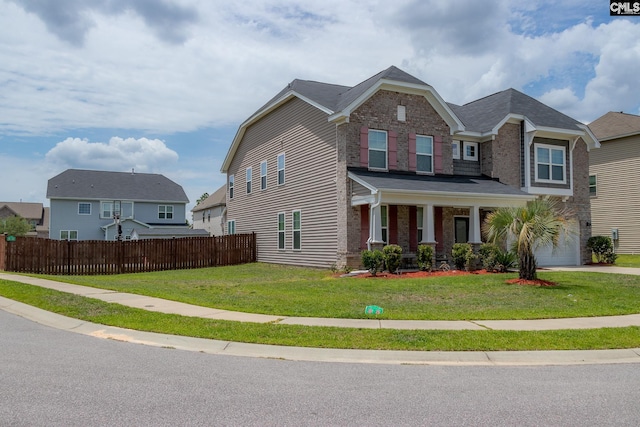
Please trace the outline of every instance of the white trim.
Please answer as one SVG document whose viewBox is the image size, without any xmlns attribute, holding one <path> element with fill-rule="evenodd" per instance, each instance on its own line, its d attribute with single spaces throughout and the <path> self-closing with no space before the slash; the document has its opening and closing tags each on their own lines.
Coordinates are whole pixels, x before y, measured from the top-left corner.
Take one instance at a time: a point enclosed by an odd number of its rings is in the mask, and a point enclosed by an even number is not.
<svg viewBox="0 0 640 427">
<path fill-rule="evenodd" d="M 478 142 L 464 141 L 463 144 L 463 148 L 462 152 L 463 160 L 471 161 L 475 161 L 477 162 L 479 158 L 479 152 L 478 154 L 479 146 Z M 467 152 L 467 148 L 469 147 L 473 147 L 473 155 L 468 155 Z"/>
<path fill-rule="evenodd" d="M 229 201 L 234 199 L 234 195 L 235 179 L 234 174 L 232 174 L 228 176 L 227 188 L 227 192 L 229 197 Z"/>
<path fill-rule="evenodd" d="M 234 219 L 230 219 L 232 220 L 227 220 L 226 234 L 228 235 L 232 235 L 236 234 L 236 220 Z M 234 229 L 232 230 L 233 232 L 231 234 L 230 229 L 230 228 Z"/>
<path fill-rule="evenodd" d="M 286 250 L 286 216 L 285 212 L 278 212 L 277 215 L 277 249 L 280 251 Z M 282 215 L 282 222 L 283 228 L 284 229 L 280 230 L 280 218 Z M 280 235 L 282 233 L 282 242 L 283 244 L 281 248 L 280 246 Z"/>
<path fill-rule="evenodd" d="M 92 214 L 92 203 L 88 202 L 78 202 L 78 212 L 77 210 L 78 215 L 89 216 Z M 87 213 L 80 212 L 80 206 L 83 205 L 88 205 L 89 207 L 89 212 Z"/>
<path fill-rule="evenodd" d="M 292 246 L 291 246 L 294 251 L 301 251 L 302 249 L 302 217 L 301 213 L 302 213 L 301 209 L 297 209 L 292 211 L 292 218 L 291 216 L 292 224 Z M 297 230 L 295 227 L 295 212 L 299 213 L 299 227 Z M 299 234 L 299 246 L 297 249 L 295 246 L 295 236 L 296 230 Z"/>
<path fill-rule="evenodd" d="M 535 182 L 554 184 L 567 184 L 566 175 L 569 170 L 566 157 L 567 152 L 567 148 L 563 146 L 540 143 L 534 143 L 533 147 L 534 151 L 534 176 Z M 552 150 L 562 151 L 562 180 L 556 180 L 552 179 L 553 173 L 553 166 L 559 166 L 553 163 L 552 158 Z M 549 178 L 547 179 L 538 177 L 538 164 L 548 165 L 549 169 Z M 538 157 L 538 149 L 545 149 L 549 150 L 549 163 L 540 163 Z"/>
<path fill-rule="evenodd" d="M 416 135 L 416 172 L 420 174 L 434 174 L 434 151 L 435 149 L 434 144 L 434 140 L 433 136 L 423 135 Z M 425 138 L 430 140 L 431 154 L 425 153 L 420 153 L 418 149 L 418 138 Z M 430 171 L 419 170 L 418 165 L 418 156 L 422 156 L 430 156 Z"/>
<path fill-rule="evenodd" d="M 530 186 L 531 187 L 525 187 L 521 188 L 521 190 L 533 195 L 542 195 L 561 196 L 565 196 L 569 197 L 573 196 L 573 190 L 569 188 L 569 189 L 550 188 Z"/>
<path fill-rule="evenodd" d="M 267 160 L 265 160 L 260 163 L 260 190 L 263 191 L 267 189 L 268 187 L 268 164 Z M 264 175 L 262 172 L 262 167 L 264 164 Z M 264 186 L 263 183 L 263 177 L 264 179 Z"/>
<path fill-rule="evenodd" d="M 276 181 L 278 186 L 285 185 L 286 181 L 286 156 L 284 152 L 277 155 L 276 166 L 277 172 L 276 177 Z M 282 157 L 283 166 L 281 170 L 279 164 L 279 160 Z M 284 172 L 283 173 L 283 180 L 284 181 L 280 182 L 280 171 Z"/>
<path fill-rule="evenodd" d="M 458 160 L 460 159 L 460 152 L 461 142 L 463 141 L 457 140 L 453 140 L 452 143 L 452 158 Z"/>
<path fill-rule="evenodd" d="M 250 166 L 246 168 L 246 194 L 251 194 L 252 192 L 252 180 L 253 182 L 252 175 L 253 177 L 252 171 L 252 167 Z"/>
<path fill-rule="evenodd" d="M 158 214 L 157 219 L 160 220 L 173 220 L 174 218 L 174 206 L 172 205 L 158 205 Z M 165 217 L 161 219 L 160 214 L 161 214 L 160 210 L 161 206 L 165 208 L 163 212 Z M 171 218 L 168 218 L 169 213 L 171 214 Z"/>
</svg>

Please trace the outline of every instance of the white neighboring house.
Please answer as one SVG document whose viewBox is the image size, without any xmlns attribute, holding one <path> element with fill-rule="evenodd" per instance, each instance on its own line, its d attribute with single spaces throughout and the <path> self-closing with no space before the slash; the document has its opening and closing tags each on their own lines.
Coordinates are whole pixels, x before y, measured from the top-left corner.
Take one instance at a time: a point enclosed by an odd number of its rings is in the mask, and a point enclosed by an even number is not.
<svg viewBox="0 0 640 427">
<path fill-rule="evenodd" d="M 223 185 L 207 198 L 196 205 L 192 210 L 192 221 L 194 230 L 206 230 L 211 236 L 224 234 L 224 226 L 226 222 L 226 185 Z"/>
</svg>

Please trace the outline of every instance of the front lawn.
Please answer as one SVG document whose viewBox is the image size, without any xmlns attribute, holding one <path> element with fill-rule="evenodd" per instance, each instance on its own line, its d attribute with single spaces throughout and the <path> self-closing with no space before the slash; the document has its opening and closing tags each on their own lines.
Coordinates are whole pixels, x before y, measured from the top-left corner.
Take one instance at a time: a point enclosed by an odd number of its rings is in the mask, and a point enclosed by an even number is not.
<svg viewBox="0 0 640 427">
<path fill-rule="evenodd" d="M 47 276 L 52 280 L 152 296 L 220 309 L 287 316 L 348 318 L 367 318 L 364 310 L 367 305 L 376 305 L 384 308 L 384 314 L 378 317 L 387 319 L 428 320 L 468 320 L 582 317 L 628 314 L 640 312 L 640 276 L 577 272 L 539 272 L 539 278 L 558 283 L 553 287 L 506 285 L 505 280 L 517 277 L 515 273 L 422 278 L 423 279 L 345 278 L 334 277 L 329 271 L 258 263 L 237 266 L 105 276 Z"/>
<path fill-rule="evenodd" d="M 640 268 L 640 255 L 622 254 L 618 254 L 615 264 L 615 266 L 623 267 L 627 267 Z"/>
</svg>

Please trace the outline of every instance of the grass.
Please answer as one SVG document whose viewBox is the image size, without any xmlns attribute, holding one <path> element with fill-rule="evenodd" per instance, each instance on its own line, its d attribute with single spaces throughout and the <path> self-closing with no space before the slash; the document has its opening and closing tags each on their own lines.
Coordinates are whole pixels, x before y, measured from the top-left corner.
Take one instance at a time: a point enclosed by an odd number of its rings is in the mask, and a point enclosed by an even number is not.
<svg viewBox="0 0 640 427">
<path fill-rule="evenodd" d="M 616 260 L 615 265 L 621 267 L 627 267 L 640 268 L 640 255 L 623 254 L 619 254 Z"/>
<path fill-rule="evenodd" d="M 363 309 L 368 305 L 377 305 L 384 308 L 383 319 L 429 320 L 470 320 L 555 318 L 601 316 L 638 313 L 640 305 L 640 276 L 577 272 L 540 272 L 540 278 L 558 283 L 555 287 L 535 287 L 504 284 L 507 278 L 516 278 L 516 274 L 500 274 L 421 278 L 422 279 L 336 278 L 328 271 L 255 263 L 238 266 L 105 276 L 50 276 L 54 280 L 151 296 L 209 307 L 246 312 L 288 316 L 345 318 L 368 318 Z"/>
<path fill-rule="evenodd" d="M 0 295 L 56 313 L 96 323 L 138 330 L 203 338 L 255 343 L 326 348 L 397 350 L 452 351 L 549 350 L 578 350 L 640 347 L 640 328 L 636 327 L 586 330 L 534 331 L 437 331 L 376 330 L 344 328 L 310 327 L 287 325 L 244 323 L 187 317 L 151 312 L 15 282 L 0 280 Z"/>
</svg>

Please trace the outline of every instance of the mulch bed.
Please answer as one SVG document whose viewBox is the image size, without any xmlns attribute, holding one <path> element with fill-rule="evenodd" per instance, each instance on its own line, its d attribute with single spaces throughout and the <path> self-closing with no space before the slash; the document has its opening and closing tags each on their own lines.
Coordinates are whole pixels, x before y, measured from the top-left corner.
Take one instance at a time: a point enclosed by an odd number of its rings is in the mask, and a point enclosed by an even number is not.
<svg viewBox="0 0 640 427">
<path fill-rule="evenodd" d="M 473 275 L 496 274 L 502 274 L 500 273 L 489 272 L 486 270 L 476 270 L 471 272 L 456 270 L 452 270 L 448 271 L 427 271 L 405 272 L 401 274 L 379 273 L 375 276 L 374 276 L 367 272 L 353 276 L 359 278 L 401 279 L 408 278 L 434 277 L 443 276 L 460 276 Z M 541 287 L 556 286 L 555 282 L 543 280 L 524 280 L 516 278 L 508 280 L 505 283 L 532 286 L 541 286 Z"/>
</svg>

